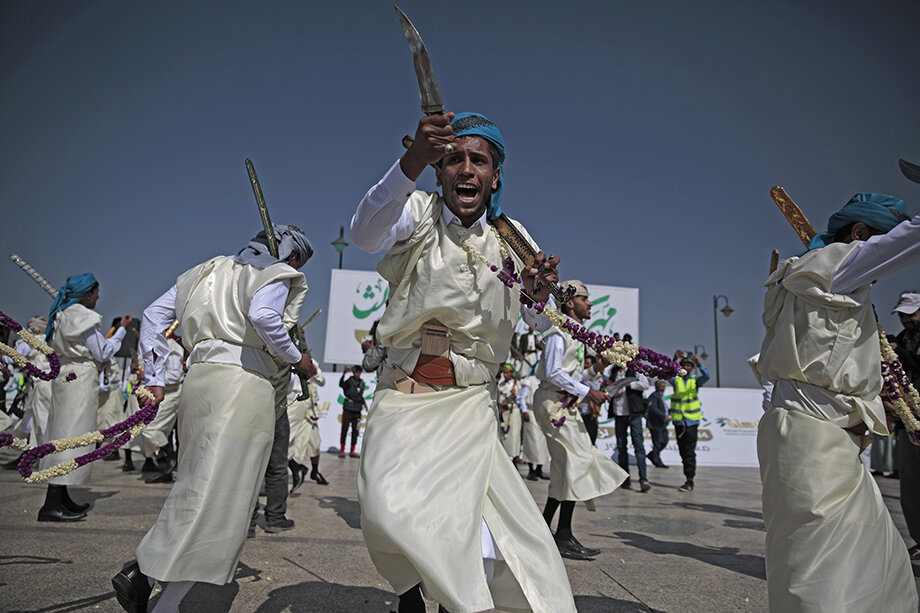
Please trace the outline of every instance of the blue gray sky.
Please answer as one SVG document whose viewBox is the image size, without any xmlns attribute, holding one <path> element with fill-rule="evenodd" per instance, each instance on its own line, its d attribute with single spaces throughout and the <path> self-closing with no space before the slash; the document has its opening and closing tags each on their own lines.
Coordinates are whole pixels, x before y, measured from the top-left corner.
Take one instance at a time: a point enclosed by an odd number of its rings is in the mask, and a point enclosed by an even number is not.
<svg viewBox="0 0 920 613">
<path fill-rule="evenodd" d="M 641 342 L 664 353 L 702 343 L 714 367 L 713 295 L 726 294 L 735 314 L 719 318 L 722 385 L 749 387 L 755 384 L 743 361 L 760 347 L 763 288 L 771 248 L 793 256 L 802 246 L 768 196 L 771 185 L 782 184 L 818 226 L 857 190 L 898 194 L 920 213 L 920 185 L 908 182 L 897 169 L 898 156 L 920 163 L 919 3 L 914 0 L 872 2 L 498 2 L 471 0 L 463 4 L 406 0 L 401 5 L 425 38 L 448 110 L 480 111 L 501 126 L 507 145 L 504 210 L 525 224 L 542 248 L 562 257 L 561 274 L 591 283 L 639 287 Z M 327 304 L 330 269 L 339 262 L 331 243 L 361 197 L 401 153 L 400 137 L 413 131 L 421 112 L 409 53 L 390 2 L 29 2 L 0 3 L 0 181 L 2 254 L 19 253 L 57 286 L 69 275 L 92 271 L 101 281 L 100 311 L 107 320 L 124 312 L 137 315 L 183 271 L 212 255 L 237 251 L 261 227 L 243 163 L 248 156 L 255 163 L 274 221 L 304 227 L 318 252 L 305 268 L 310 288 L 302 319 Z M 0 264 L 0 309 L 21 320 L 48 310 L 51 300 L 11 263 Z M 917 266 L 878 282 L 873 295 L 886 329 L 900 329 L 890 311 L 901 289 L 920 288 Z M 351 246 L 344 253 L 345 268 L 373 269 L 378 259 Z M 326 317 L 308 327 L 307 342 L 321 356 Z M 433 189 L 433 177 L 426 172 L 419 186 Z"/>
</svg>

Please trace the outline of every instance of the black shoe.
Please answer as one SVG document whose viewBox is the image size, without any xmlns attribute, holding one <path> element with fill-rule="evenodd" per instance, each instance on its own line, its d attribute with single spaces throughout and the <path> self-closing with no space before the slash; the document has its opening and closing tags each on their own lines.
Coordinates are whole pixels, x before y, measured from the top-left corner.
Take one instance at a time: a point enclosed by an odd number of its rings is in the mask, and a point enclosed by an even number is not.
<svg viewBox="0 0 920 613">
<path fill-rule="evenodd" d="M 62 502 L 63 506 L 69 513 L 74 514 L 82 514 L 85 516 L 90 507 L 90 503 L 84 503 L 80 504 L 76 503 L 68 498 Z"/>
<path fill-rule="evenodd" d="M 640 489 L 642 493 L 648 492 L 651 488 L 650 484 L 646 481 L 640 481 Z"/>
<path fill-rule="evenodd" d="M 173 483 L 174 479 L 171 472 L 161 472 L 149 478 L 145 479 L 145 483 L 149 484 L 164 483 Z"/>
<path fill-rule="evenodd" d="M 600 554 L 600 549 L 588 548 L 582 545 L 578 539 L 573 535 L 570 540 L 578 547 L 582 549 L 589 556 L 595 556 Z"/>
<path fill-rule="evenodd" d="M 573 538 L 565 539 L 561 539 L 554 537 L 555 542 L 561 556 L 566 558 L 578 560 L 590 560 L 591 558 L 590 550 L 587 549 L 579 545 Z"/>
<path fill-rule="evenodd" d="M 117 449 L 116 449 L 104 456 L 103 455 L 102 461 L 120 461 L 120 455 Z"/>
<path fill-rule="evenodd" d="M 624 489 L 631 489 L 631 480 L 628 476 L 626 480 L 625 480 L 621 486 Z"/>
<path fill-rule="evenodd" d="M 298 489 L 302 485 L 305 480 L 306 474 L 306 467 L 293 461 L 290 462 L 290 466 L 292 473 L 292 486 L 290 492 L 292 493 Z"/>
<path fill-rule="evenodd" d="M 323 475 L 315 468 L 313 468 L 310 474 L 310 478 L 318 484 L 321 485 L 328 485 L 329 483 Z"/>
<path fill-rule="evenodd" d="M 38 511 L 37 521 L 42 522 L 72 522 L 84 519 L 87 516 L 85 512 L 72 513 L 63 505 L 56 508 L 43 507 Z"/>
<path fill-rule="evenodd" d="M 680 492 L 688 492 L 693 491 L 694 487 L 694 485 L 693 481 L 689 480 L 687 480 L 683 485 L 678 488 Z"/>
<path fill-rule="evenodd" d="M 545 474 L 541 471 L 540 470 L 537 474 L 537 478 L 544 480 L 550 480 L 550 476 Z"/>
<path fill-rule="evenodd" d="M 146 613 L 150 594 L 152 590 L 148 577 L 141 572 L 136 561 L 130 564 L 112 578 L 112 583 L 118 603 L 129 613 Z"/>
<path fill-rule="evenodd" d="M 269 533 L 275 533 L 292 529 L 295 525 L 294 521 L 283 516 L 279 519 L 270 521 L 266 518 L 265 531 Z"/>
<path fill-rule="evenodd" d="M 122 466 L 122 471 L 125 472 L 132 472 L 135 470 L 135 466 L 132 459 L 126 459 L 123 465 Z"/>
<path fill-rule="evenodd" d="M 530 470 L 525 478 L 532 481 L 536 481 L 539 480 L 539 474 L 535 471 Z"/>
<path fill-rule="evenodd" d="M 154 473 L 159 472 L 160 469 L 157 466 L 157 465 L 152 458 L 146 458 L 140 472 L 145 473 Z"/>
<path fill-rule="evenodd" d="M 175 459 L 171 456 L 167 455 L 157 461 L 158 471 L 162 473 L 172 473 L 176 469 L 177 463 Z"/>
<path fill-rule="evenodd" d="M 247 534 L 247 538 L 254 538 L 256 535 L 256 531 L 255 527 L 251 526 L 248 530 Z"/>
</svg>

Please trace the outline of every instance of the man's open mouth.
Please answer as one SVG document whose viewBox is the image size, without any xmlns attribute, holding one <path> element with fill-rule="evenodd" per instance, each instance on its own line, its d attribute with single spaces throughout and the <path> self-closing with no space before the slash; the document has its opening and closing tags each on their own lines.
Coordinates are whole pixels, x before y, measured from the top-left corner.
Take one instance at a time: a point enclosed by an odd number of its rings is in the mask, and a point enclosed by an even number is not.
<svg viewBox="0 0 920 613">
<path fill-rule="evenodd" d="M 471 183 L 465 182 L 456 185 L 454 189 L 456 195 L 461 202 L 471 203 L 475 201 L 479 194 L 480 190 L 477 186 Z"/>
</svg>

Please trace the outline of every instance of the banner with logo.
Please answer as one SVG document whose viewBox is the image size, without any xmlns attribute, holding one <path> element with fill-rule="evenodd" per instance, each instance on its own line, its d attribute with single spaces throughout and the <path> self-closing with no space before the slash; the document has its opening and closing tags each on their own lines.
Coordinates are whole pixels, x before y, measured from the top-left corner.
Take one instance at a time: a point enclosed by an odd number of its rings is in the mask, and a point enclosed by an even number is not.
<svg viewBox="0 0 920 613">
<path fill-rule="evenodd" d="M 763 412 L 762 405 L 763 391 L 759 389 L 721 388 L 702 387 L 699 391 L 703 417 L 699 426 L 696 453 L 698 466 L 753 467 L 759 466 L 756 450 L 757 428 Z M 615 457 L 616 442 L 614 420 L 601 419 L 596 446 L 606 455 Z M 680 469 L 681 461 L 677 446 L 675 428 L 668 424 L 669 439 L 667 447 L 661 453 L 662 460 L 666 465 Z M 646 453 L 651 447 L 651 438 L 647 426 L 644 430 Z M 630 462 L 635 463 L 631 440 L 628 442 Z M 673 390 L 669 387 L 664 393 L 668 398 Z"/>
<path fill-rule="evenodd" d="M 591 318 L 585 324 L 591 331 L 612 336 L 615 331 L 622 335 L 627 333 L 632 335 L 633 341 L 638 343 L 639 319 L 639 289 L 623 287 L 600 285 L 586 285 L 592 305 Z M 528 328 L 523 319 L 519 319 L 516 331 L 520 334 L 527 332 Z"/>
<path fill-rule="evenodd" d="M 345 270 L 332 269 L 324 354 L 323 360 L 328 364 L 352 365 L 361 363 L 363 356 L 360 345 L 363 338 L 368 337 L 372 324 L 382 316 L 388 297 L 389 285 L 376 271 Z"/>
</svg>

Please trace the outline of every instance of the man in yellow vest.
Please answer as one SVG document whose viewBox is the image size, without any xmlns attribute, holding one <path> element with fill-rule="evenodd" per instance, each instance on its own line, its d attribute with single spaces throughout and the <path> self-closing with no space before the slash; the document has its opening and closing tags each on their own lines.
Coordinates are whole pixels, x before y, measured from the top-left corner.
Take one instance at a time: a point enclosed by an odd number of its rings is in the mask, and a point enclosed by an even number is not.
<svg viewBox="0 0 920 613">
<path fill-rule="evenodd" d="M 696 470 L 696 447 L 699 424 L 702 418 L 700 401 L 698 395 L 698 388 L 704 385 L 710 378 L 709 372 L 696 355 L 688 358 L 682 351 L 678 351 L 678 358 L 683 369 L 688 373 L 686 377 L 677 376 L 668 382 L 675 389 L 671 397 L 670 416 L 674 427 L 686 481 L 678 490 L 682 492 L 689 492 L 693 490 Z M 691 375 L 695 366 L 702 372 L 695 377 Z"/>
</svg>

